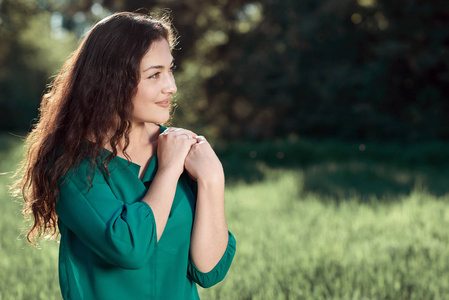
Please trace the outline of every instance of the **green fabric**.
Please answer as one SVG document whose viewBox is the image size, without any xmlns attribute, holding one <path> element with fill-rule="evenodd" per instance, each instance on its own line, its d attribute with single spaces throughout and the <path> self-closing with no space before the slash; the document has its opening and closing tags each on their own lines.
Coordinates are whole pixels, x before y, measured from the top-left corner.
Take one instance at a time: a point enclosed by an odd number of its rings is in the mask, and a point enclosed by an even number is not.
<svg viewBox="0 0 449 300">
<path fill-rule="evenodd" d="M 140 201 L 145 194 L 157 170 L 157 159 L 155 154 L 150 162 L 142 180 L 138 179 L 139 166 L 119 157 L 114 158 L 109 165 L 110 173 L 109 177 L 99 169 L 95 169 L 90 190 L 87 178 L 89 161 L 85 160 L 60 184 L 56 211 L 59 217 L 58 225 L 61 235 L 59 258 L 59 276 L 62 295 L 64 299 L 122 300 L 127 299 L 199 299 L 196 284 L 205 287 L 210 287 L 223 279 L 229 269 L 235 253 L 236 241 L 230 232 L 226 251 L 217 265 L 209 273 L 203 273 L 198 270 L 190 259 L 189 252 L 191 232 L 194 216 L 196 196 L 196 185 L 185 173 L 180 177 L 169 217 L 162 236 L 157 243 L 156 226 L 153 214 L 149 205 Z"/>
</svg>

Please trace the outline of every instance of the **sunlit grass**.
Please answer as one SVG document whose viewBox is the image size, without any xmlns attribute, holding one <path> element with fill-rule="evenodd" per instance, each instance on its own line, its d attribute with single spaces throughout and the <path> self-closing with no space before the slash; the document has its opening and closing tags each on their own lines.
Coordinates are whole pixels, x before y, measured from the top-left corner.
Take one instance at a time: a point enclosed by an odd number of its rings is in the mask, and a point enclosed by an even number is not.
<svg viewBox="0 0 449 300">
<path fill-rule="evenodd" d="M 0 299 L 60 299 L 58 282 L 57 265 L 58 244 L 54 242 L 43 242 L 40 250 L 26 243 L 24 236 L 21 232 L 25 229 L 26 224 L 23 220 L 21 212 L 21 203 L 15 200 L 10 197 L 8 186 L 12 183 L 11 178 L 23 152 L 21 140 L 16 137 L 1 135 L 0 140 L 0 190 L 0 205 L 2 212 L 0 223 L 0 270 Z"/>
<path fill-rule="evenodd" d="M 449 274 L 448 249 L 449 234 L 446 229 L 449 224 L 448 196 L 437 198 L 417 189 L 407 196 L 401 196 L 386 204 L 379 202 L 361 203 L 356 197 L 338 203 L 312 193 L 305 195 L 301 192 L 302 173 L 279 171 L 277 177 L 252 185 L 237 185 L 228 191 L 228 214 L 231 229 L 238 239 L 238 254 L 229 275 L 221 285 L 203 294 L 205 299 L 436 299 L 449 293 Z"/>
</svg>

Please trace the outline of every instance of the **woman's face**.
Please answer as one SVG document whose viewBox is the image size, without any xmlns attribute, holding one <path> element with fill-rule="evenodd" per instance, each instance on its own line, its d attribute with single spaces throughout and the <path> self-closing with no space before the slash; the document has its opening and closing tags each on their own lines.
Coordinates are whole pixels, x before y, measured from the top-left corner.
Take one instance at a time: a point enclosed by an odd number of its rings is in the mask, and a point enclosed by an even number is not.
<svg viewBox="0 0 449 300">
<path fill-rule="evenodd" d="M 168 121 L 169 117 L 170 100 L 172 95 L 177 92 L 177 88 L 175 82 L 173 74 L 174 64 L 169 45 L 165 38 L 163 38 L 157 41 L 154 41 L 140 63 L 140 81 L 137 88 L 137 92 L 132 101 L 134 106 L 132 117 L 132 123 L 151 123 L 160 124 Z"/>
</svg>

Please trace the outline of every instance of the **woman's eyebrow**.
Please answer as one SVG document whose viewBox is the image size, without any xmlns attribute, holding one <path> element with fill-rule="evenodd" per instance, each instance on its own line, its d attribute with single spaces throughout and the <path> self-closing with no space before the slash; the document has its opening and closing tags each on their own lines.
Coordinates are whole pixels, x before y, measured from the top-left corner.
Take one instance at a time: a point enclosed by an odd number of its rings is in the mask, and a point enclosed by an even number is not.
<svg viewBox="0 0 449 300">
<path fill-rule="evenodd" d="M 156 66 L 151 66 L 147 68 L 144 70 L 142 71 L 144 72 L 149 71 L 147 70 L 158 69 L 164 69 L 164 66 L 160 65 L 154 65 Z M 173 65 L 175 60 L 173 58 L 171 64 L 172 65 Z"/>
</svg>

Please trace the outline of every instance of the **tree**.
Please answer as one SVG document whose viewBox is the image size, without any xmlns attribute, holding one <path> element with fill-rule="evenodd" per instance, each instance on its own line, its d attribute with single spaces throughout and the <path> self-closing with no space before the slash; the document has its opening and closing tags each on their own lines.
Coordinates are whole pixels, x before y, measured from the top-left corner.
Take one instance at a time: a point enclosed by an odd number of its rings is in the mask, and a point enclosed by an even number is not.
<svg viewBox="0 0 449 300">
<path fill-rule="evenodd" d="M 327 136 L 356 139 L 395 139 L 410 140 L 449 137 L 448 125 L 444 117 L 448 111 L 448 86 L 449 7 L 446 1 L 378 1 L 373 0 L 317 1 L 276 1 L 266 0 L 261 2 L 263 20 L 252 30 L 243 33 L 236 28 L 229 35 L 229 41 L 210 54 L 210 61 L 219 60 L 224 61 L 225 65 L 218 74 L 207 81 L 207 94 L 208 104 L 202 113 L 208 116 L 208 122 L 212 122 L 221 136 L 228 138 L 241 138 L 252 139 L 299 134 L 314 136 Z"/>
<path fill-rule="evenodd" d="M 271 0 L 251 1 L 239 0 L 201 1 L 200 6 L 196 0 L 147 1 L 104 0 L 101 5 L 93 0 L 59 2 L 55 0 L 38 1 L 40 7 L 32 0 L 3 0 L 0 5 L 2 43 L 0 47 L 0 88 L 1 128 L 14 128 L 29 123 L 29 116 L 35 114 L 45 79 L 56 70 L 85 31 L 95 22 L 114 11 L 134 11 L 144 7 L 152 12 L 169 8 L 180 37 L 178 49 L 174 54 L 180 69 L 176 76 L 179 89 L 178 102 L 174 125 L 185 126 L 211 137 L 254 140 L 292 135 L 322 136 L 351 139 L 376 140 L 392 139 L 411 140 L 449 138 L 449 128 L 444 116 L 449 112 L 448 91 L 449 3 L 444 0 L 400 0 L 396 1 L 376 0 L 303 0 Z M 65 37 L 57 39 L 51 33 L 55 30 L 65 32 Z M 50 20 L 61 20 L 58 26 L 49 26 Z"/>
<path fill-rule="evenodd" d="M 1 41 L 0 46 L 0 102 L 0 129 L 12 131 L 17 130 L 23 131 L 29 129 L 33 119 L 37 116 L 40 97 L 50 76 L 54 74 L 61 67 L 64 60 L 73 49 L 77 40 L 72 33 L 64 31 L 56 32 L 56 28 L 51 29 L 50 24 L 53 15 L 49 12 L 41 9 L 36 1 L 26 0 L 2 0 L 0 4 L 0 37 Z"/>
</svg>

